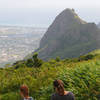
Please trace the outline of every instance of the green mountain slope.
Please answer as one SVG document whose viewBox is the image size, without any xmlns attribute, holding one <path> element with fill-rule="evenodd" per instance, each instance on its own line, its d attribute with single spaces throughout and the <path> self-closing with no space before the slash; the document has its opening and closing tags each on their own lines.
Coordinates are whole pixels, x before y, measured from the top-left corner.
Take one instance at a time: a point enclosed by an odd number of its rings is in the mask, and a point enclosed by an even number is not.
<svg viewBox="0 0 100 100">
<path fill-rule="evenodd" d="M 65 89 L 69 91 L 72 91 L 75 95 L 76 100 L 99 100 L 100 98 L 100 50 L 99 50 L 91 52 L 87 55 L 82 56 L 78 58 L 71 59 L 67 59 L 61 60 L 58 58 L 49 60 L 48 62 L 43 62 L 41 66 L 42 67 L 38 67 L 34 66 L 34 64 L 30 67 L 29 68 L 29 64 L 31 64 L 31 59 L 30 61 L 27 65 L 26 61 L 19 61 L 19 63 L 17 62 L 11 67 L 4 68 L 0 68 L 0 100 L 21 100 L 21 98 L 19 94 L 19 89 L 20 85 L 25 84 L 27 84 L 29 87 L 30 91 L 30 95 L 34 97 L 37 100 L 50 100 L 50 97 L 53 92 L 54 92 L 53 89 L 52 82 L 56 79 L 60 79 L 64 81 Z"/>
<path fill-rule="evenodd" d="M 100 47 L 100 31 L 96 25 L 95 23 L 88 23 L 84 21 L 77 15 L 73 9 L 66 9 L 58 15 L 55 19 L 54 21 L 48 29 L 44 36 L 41 40 L 40 43 L 40 47 L 35 51 L 39 53 L 39 57 L 44 60 L 47 60 L 51 58 L 56 58 L 56 56 L 60 56 L 60 58 L 70 58 L 77 57 L 81 55 L 86 54 L 92 51 L 92 50 L 99 49 Z"/>
</svg>

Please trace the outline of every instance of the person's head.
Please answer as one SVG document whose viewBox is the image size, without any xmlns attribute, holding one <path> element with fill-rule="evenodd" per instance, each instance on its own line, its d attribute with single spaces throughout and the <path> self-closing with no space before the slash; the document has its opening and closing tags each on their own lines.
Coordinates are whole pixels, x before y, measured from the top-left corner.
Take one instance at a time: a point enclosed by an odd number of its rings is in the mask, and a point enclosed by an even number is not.
<svg viewBox="0 0 100 100">
<path fill-rule="evenodd" d="M 27 85 L 22 85 L 20 88 L 20 93 L 23 98 L 25 97 L 26 99 L 29 95 L 29 90 Z"/>
<path fill-rule="evenodd" d="M 64 95 L 64 85 L 62 81 L 60 80 L 55 80 L 53 83 L 55 91 L 60 95 Z"/>
</svg>

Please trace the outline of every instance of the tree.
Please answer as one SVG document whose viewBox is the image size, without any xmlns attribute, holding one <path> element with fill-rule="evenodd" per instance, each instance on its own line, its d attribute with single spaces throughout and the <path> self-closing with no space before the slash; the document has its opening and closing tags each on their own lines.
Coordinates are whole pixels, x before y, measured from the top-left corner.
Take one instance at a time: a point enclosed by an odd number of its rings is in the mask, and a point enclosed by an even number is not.
<svg viewBox="0 0 100 100">
<path fill-rule="evenodd" d="M 26 63 L 27 67 L 33 67 L 34 66 L 34 62 L 31 58 L 29 59 L 28 59 Z"/>
<path fill-rule="evenodd" d="M 55 60 L 58 62 L 60 61 L 60 57 L 58 55 Z"/>
<path fill-rule="evenodd" d="M 42 60 L 38 58 L 38 53 L 34 53 L 33 58 L 35 68 L 36 67 L 40 67 L 43 63 L 43 61 Z"/>
</svg>

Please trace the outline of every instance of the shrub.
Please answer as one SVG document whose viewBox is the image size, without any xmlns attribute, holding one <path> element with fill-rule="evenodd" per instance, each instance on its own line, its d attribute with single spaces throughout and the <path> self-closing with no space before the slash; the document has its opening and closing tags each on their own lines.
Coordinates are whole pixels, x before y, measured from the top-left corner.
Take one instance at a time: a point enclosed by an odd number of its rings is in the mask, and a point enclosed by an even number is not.
<svg viewBox="0 0 100 100">
<path fill-rule="evenodd" d="M 43 61 L 42 60 L 38 58 L 38 53 L 34 53 L 33 58 L 34 63 L 34 67 L 40 67 L 43 63 Z"/>
<path fill-rule="evenodd" d="M 18 63 L 20 64 L 16 64 L 14 67 L 15 69 L 22 68 L 26 67 L 26 65 L 22 63 Z"/>
<path fill-rule="evenodd" d="M 94 55 L 90 54 L 87 54 L 89 55 L 81 56 L 79 57 L 78 61 L 87 60 L 93 59 Z"/>
<path fill-rule="evenodd" d="M 55 60 L 58 62 L 60 61 L 60 57 L 58 55 L 58 58 L 57 56 Z"/>
<path fill-rule="evenodd" d="M 26 66 L 29 67 L 33 67 L 34 66 L 34 62 L 31 58 L 26 61 Z"/>
</svg>

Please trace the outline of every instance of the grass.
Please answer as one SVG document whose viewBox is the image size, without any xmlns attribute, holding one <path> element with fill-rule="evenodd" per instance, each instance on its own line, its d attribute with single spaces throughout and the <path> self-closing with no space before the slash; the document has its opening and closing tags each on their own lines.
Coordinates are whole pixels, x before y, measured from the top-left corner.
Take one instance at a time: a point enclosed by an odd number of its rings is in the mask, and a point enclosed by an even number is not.
<svg viewBox="0 0 100 100">
<path fill-rule="evenodd" d="M 52 83 L 55 79 L 59 79 L 63 80 L 65 87 L 66 90 L 71 91 L 74 93 L 76 100 L 99 100 L 100 98 L 100 56 L 99 54 L 94 57 L 94 58 L 86 60 L 82 59 L 84 60 L 79 61 L 78 59 L 80 58 L 70 59 L 66 59 L 58 61 L 57 61 L 54 59 L 49 60 L 48 62 L 44 62 L 41 67 L 35 68 L 34 67 L 20 66 L 20 67 L 16 69 L 15 67 L 16 65 L 13 66 L 9 68 L 10 67 L 2 68 L 0 70 L 0 100 L 20 100 L 21 98 L 19 94 L 19 89 L 22 84 L 27 84 L 30 90 L 30 95 L 37 100 L 50 100 L 50 97 L 53 92 L 54 92 L 53 89 Z M 93 52 L 92 54 L 94 54 Z M 84 58 L 84 56 L 82 57 Z"/>
</svg>

